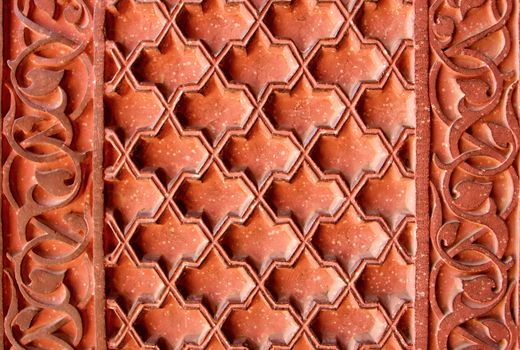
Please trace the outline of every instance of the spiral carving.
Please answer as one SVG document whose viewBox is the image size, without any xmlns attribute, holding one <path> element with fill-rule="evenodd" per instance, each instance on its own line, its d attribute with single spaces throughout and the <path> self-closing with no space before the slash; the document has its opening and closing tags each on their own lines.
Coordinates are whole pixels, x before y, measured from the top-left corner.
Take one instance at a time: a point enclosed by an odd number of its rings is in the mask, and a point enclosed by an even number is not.
<svg viewBox="0 0 520 350">
<path fill-rule="evenodd" d="M 432 345 L 438 349 L 460 348 L 471 349 L 514 349 L 517 339 L 517 327 L 514 320 L 513 301 L 516 294 L 516 257 L 514 219 L 518 214 L 519 183 L 517 167 L 520 129 L 516 103 L 518 73 L 511 53 L 517 40 L 511 28 L 518 19 L 513 0 L 474 0 L 470 1 L 436 0 L 430 4 L 429 21 L 429 35 L 431 58 L 429 82 L 432 112 L 431 215 L 430 240 L 432 248 L 430 276 L 430 307 Z"/>
<path fill-rule="evenodd" d="M 4 79 L 8 108 L 3 121 L 4 147 L 8 149 L 3 165 L 3 193 L 9 204 L 5 210 L 10 217 L 4 230 L 4 252 L 8 261 L 4 266 L 4 274 L 11 301 L 4 317 L 5 333 L 12 349 L 75 349 L 92 347 L 93 339 L 86 333 L 93 333 L 85 324 L 84 320 L 92 303 L 93 279 L 91 256 L 91 207 L 90 203 L 91 143 L 87 130 L 92 118 L 89 103 L 92 99 L 91 26 L 92 16 L 89 4 L 81 0 L 64 1 L 56 0 L 15 0 L 12 4 L 13 13 L 10 37 L 7 41 L 12 55 L 8 61 L 9 79 Z"/>
</svg>

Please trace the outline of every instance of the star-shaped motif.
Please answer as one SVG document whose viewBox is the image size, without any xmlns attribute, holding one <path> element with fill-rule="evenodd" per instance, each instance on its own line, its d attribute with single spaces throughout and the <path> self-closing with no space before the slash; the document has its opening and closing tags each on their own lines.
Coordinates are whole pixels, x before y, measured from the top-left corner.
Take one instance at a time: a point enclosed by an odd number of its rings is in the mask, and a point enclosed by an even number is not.
<svg viewBox="0 0 520 350">
<path fill-rule="evenodd" d="M 236 136 L 232 137 L 224 149 L 222 154 L 224 161 L 232 171 L 237 171 L 244 170 L 257 185 L 261 186 L 273 172 L 287 172 L 297 159 L 299 152 L 296 147 L 287 136 L 274 135 L 260 118 L 251 128 L 245 136 Z"/>
<path fill-rule="evenodd" d="M 371 128 L 379 128 L 393 145 L 396 143 L 404 128 L 415 128 L 415 94 L 413 90 L 408 90 L 404 88 L 398 78 L 393 73 L 382 89 L 367 89 L 364 93 L 359 104 L 361 106 L 360 111 L 361 116 L 366 125 Z"/>
<path fill-rule="evenodd" d="M 313 0 L 293 0 L 289 3 L 281 2 L 273 4 L 267 16 L 267 23 L 270 29 L 276 37 L 292 40 L 300 51 L 305 54 L 320 40 L 334 37 L 343 23 L 344 19 L 336 5 L 331 2 L 324 2 Z"/>
<path fill-rule="evenodd" d="M 232 259 L 237 260 L 245 260 L 251 265 L 262 275 L 273 261 L 288 261 L 298 246 L 299 241 L 289 224 L 275 224 L 266 211 L 259 205 L 253 212 L 245 223 L 231 225 L 223 236 L 221 244 L 228 252 Z"/>
<path fill-rule="evenodd" d="M 184 296 L 189 301 L 201 301 L 204 306 L 217 318 L 230 303 L 240 303 L 244 302 L 254 287 L 254 282 L 247 274 L 243 267 L 234 267 L 228 266 L 224 260 L 215 251 L 211 251 L 198 268 L 187 267 L 176 281 L 176 285 Z"/>
<path fill-rule="evenodd" d="M 284 310 L 275 310 L 269 305 L 264 296 L 259 293 L 254 298 L 249 306 L 245 309 L 234 309 L 225 322 L 222 328 L 231 345 L 247 345 L 248 349 L 259 350 L 265 350 L 270 349 L 272 345 L 288 345 L 291 341 L 298 329 L 298 325 L 294 320 L 289 312 Z"/>
<path fill-rule="evenodd" d="M 322 83 L 332 84 L 336 84 L 340 86 L 348 97 L 353 98 L 355 94 L 363 83 L 376 82 L 380 79 L 388 64 L 380 51 L 375 44 L 370 44 L 362 43 L 354 31 L 350 29 L 338 46 L 322 46 L 314 58 L 309 67 L 316 80 Z"/>
<path fill-rule="evenodd" d="M 153 135 L 143 135 L 136 144 L 131 157 L 142 170 L 155 172 L 164 183 L 168 185 L 178 178 L 182 172 L 193 173 L 197 173 L 202 167 L 209 155 L 202 143 L 196 136 L 182 136 L 171 123 L 169 118 L 158 131 Z"/>
<path fill-rule="evenodd" d="M 150 130 L 157 122 L 162 114 L 164 109 L 156 95 L 151 91 L 136 90 L 126 79 L 123 79 L 119 86 L 112 92 L 105 94 L 105 102 L 107 109 L 105 123 L 107 127 L 111 127 L 115 129 L 116 133 L 123 136 L 123 141 L 127 142 L 137 131 L 146 130 Z"/>
<path fill-rule="evenodd" d="M 106 272 L 108 285 L 107 286 L 109 297 L 113 298 L 117 301 L 121 308 L 129 314 L 138 304 L 150 303 L 154 303 L 158 301 L 161 294 L 164 290 L 165 286 L 155 270 L 150 267 L 138 266 L 124 253 L 120 258 L 116 266 L 107 267 Z"/>
<path fill-rule="evenodd" d="M 407 263 L 399 253 L 395 247 L 393 247 L 382 264 L 368 264 L 365 268 L 357 283 L 358 289 L 363 296 L 366 303 L 380 303 L 387 311 L 394 318 L 403 304 L 413 301 L 414 295 L 414 283 L 415 279 L 414 272 L 414 266 Z"/>
<path fill-rule="evenodd" d="M 344 270 L 350 275 L 354 272 L 364 259 L 373 259 L 377 258 L 390 238 L 377 221 L 366 221 L 362 219 L 356 211 L 351 205 L 336 224 L 321 224 L 318 228 L 313 238 L 313 244 L 324 259 L 331 261 L 337 261 Z"/>
<path fill-rule="evenodd" d="M 174 212 L 168 206 L 158 219 L 152 223 L 141 224 L 132 238 L 131 243 L 137 253 L 141 255 L 143 261 L 157 261 L 164 269 L 166 275 L 171 276 L 173 271 L 181 261 L 196 261 L 202 252 L 208 241 L 206 237 L 198 225 L 190 223 L 181 223 Z"/>
<path fill-rule="evenodd" d="M 160 344 L 165 344 L 167 349 L 175 350 L 179 350 L 185 347 L 185 345 L 201 345 L 211 328 L 207 321 L 198 309 L 184 309 L 174 297 L 168 294 L 167 298 L 159 308 L 145 308 L 140 314 L 135 323 L 140 327 L 136 327 L 139 334 L 147 346 L 157 346 Z"/>
<path fill-rule="evenodd" d="M 240 46 L 234 45 L 223 61 L 223 69 L 232 80 L 241 83 L 246 84 L 258 98 L 263 93 L 269 84 L 274 83 L 287 83 L 297 70 L 298 64 L 288 45 L 277 44 L 273 44 L 268 37 L 262 30 L 258 30 L 245 46 Z"/>
<path fill-rule="evenodd" d="M 228 178 L 221 172 L 215 164 L 212 164 L 203 175 L 200 179 L 185 179 L 175 196 L 175 201 L 180 207 L 184 211 L 184 215 L 188 217 L 202 218 L 209 227 L 214 233 L 218 230 L 228 217 L 238 217 L 242 216 L 249 205 L 253 200 L 253 196 L 242 180 L 238 178 Z"/>
<path fill-rule="evenodd" d="M 130 54 L 137 46 L 141 41 L 153 40 L 157 37 L 163 28 L 167 21 L 156 4 L 152 2 L 148 3 L 139 1 L 129 0 L 120 0 L 113 6 L 107 6 L 106 27 L 107 40 L 112 40 L 121 46 L 125 54 Z"/>
<path fill-rule="evenodd" d="M 158 46 L 154 46 L 146 45 L 132 66 L 132 71 L 142 83 L 153 83 L 162 91 L 166 98 L 170 97 L 179 87 L 188 84 L 197 84 L 209 67 L 209 63 L 205 58 L 200 48 L 194 45 L 185 45 L 172 28 L 165 35 Z"/>
<path fill-rule="evenodd" d="M 356 300 L 350 292 L 347 297 L 343 300 L 338 309 L 322 309 L 312 323 L 312 328 L 319 338 L 321 344 L 331 346 L 335 345 L 344 350 L 357 350 L 363 345 L 376 344 L 381 340 L 387 326 L 386 322 L 383 316 L 376 308 L 361 308 Z"/>
<path fill-rule="evenodd" d="M 391 55 L 397 50 L 401 41 L 413 38 L 413 30 L 414 8 L 412 3 L 405 0 L 379 0 L 377 1 L 368 1 L 364 2 L 359 25 L 360 30 L 366 38 L 374 38 L 380 40 Z M 381 25 L 381 18 L 392 18 L 388 21 L 385 21 L 384 25 Z"/>
<path fill-rule="evenodd" d="M 243 39 L 248 30 L 255 20 L 249 12 L 244 4 L 239 2 L 228 2 L 224 0 L 204 0 L 200 3 L 185 3 L 177 19 L 178 26 L 189 39 L 201 40 L 204 43 L 211 49 L 213 55 L 218 55 L 229 41 Z"/>
<path fill-rule="evenodd" d="M 415 183 L 413 179 L 402 176 L 396 165 L 392 164 L 380 179 L 377 178 L 369 179 L 358 195 L 357 200 L 365 213 L 371 216 L 380 216 L 389 226 L 394 231 L 404 218 L 409 216 L 413 216 L 415 211 Z"/>
<path fill-rule="evenodd" d="M 277 180 L 273 182 L 267 193 L 267 199 L 276 211 L 278 216 L 285 217 L 293 217 L 296 222 L 306 234 L 312 226 L 314 222 L 322 216 L 332 216 L 337 211 L 344 199 L 344 195 L 336 182 L 331 180 L 320 180 L 310 167 L 305 162 L 293 176 L 291 180 L 287 181 L 283 180 Z"/>
<path fill-rule="evenodd" d="M 311 154 L 317 165 L 326 173 L 340 173 L 348 183 L 351 189 L 357 185 L 362 179 L 364 175 L 376 173 L 380 170 L 388 156 L 388 152 L 379 137 L 373 134 L 364 133 L 352 116 L 351 116 L 341 128 L 337 135 L 327 134 L 321 136 L 312 150 Z"/>
<path fill-rule="evenodd" d="M 190 92 L 183 94 L 175 110 L 176 115 L 184 128 L 189 129 L 201 130 L 214 146 L 216 145 L 228 130 L 241 128 L 246 122 L 253 109 L 244 91 L 237 89 L 226 88 L 218 76 L 214 75 L 208 81 L 202 89 L 196 92 Z"/>
<path fill-rule="evenodd" d="M 285 130 L 294 132 L 305 146 L 318 129 L 322 128 L 327 129 L 331 129 L 335 127 L 343 113 L 346 107 L 333 89 L 314 89 L 311 85 L 307 77 L 303 76 L 290 91 L 279 89 L 275 90 L 271 95 L 265 107 L 266 114 L 270 117 L 276 127 L 281 130 Z"/>
<path fill-rule="evenodd" d="M 310 253 L 304 252 L 291 267 L 280 266 L 274 269 L 267 280 L 266 285 L 278 303 L 289 303 L 293 305 L 303 317 L 306 317 L 316 304 L 332 304 L 346 285 L 333 268 L 329 267 L 321 267 Z"/>
<path fill-rule="evenodd" d="M 115 219 L 127 230 L 132 222 L 139 218 L 146 217 L 151 217 L 162 201 L 163 197 L 151 179 L 145 178 L 136 178 L 125 166 L 119 173 L 116 179 L 107 179 L 105 185 L 105 191 L 110 194 L 106 199 L 105 203 L 107 207 L 113 210 Z"/>
</svg>

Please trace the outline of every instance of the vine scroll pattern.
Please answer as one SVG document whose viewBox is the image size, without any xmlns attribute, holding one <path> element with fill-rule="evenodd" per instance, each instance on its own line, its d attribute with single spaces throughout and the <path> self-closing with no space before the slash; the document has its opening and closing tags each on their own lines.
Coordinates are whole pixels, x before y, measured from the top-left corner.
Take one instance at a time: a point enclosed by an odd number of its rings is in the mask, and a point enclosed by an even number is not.
<svg viewBox="0 0 520 350">
<path fill-rule="evenodd" d="M 79 0 L 12 0 L 4 8 L 4 62 L 3 97 L 3 242 L 4 264 L 3 279 L 5 348 L 18 349 L 87 349 L 94 347 L 92 242 L 91 163 L 93 114 L 91 105 L 92 93 L 92 4 Z"/>
<path fill-rule="evenodd" d="M 429 90 L 432 113 L 431 211 L 430 242 L 431 246 L 430 287 L 430 348 L 435 349 L 517 349 L 517 292 L 518 226 L 518 163 L 520 130 L 518 116 L 518 50 L 517 43 L 518 3 L 512 0 L 477 0 L 471 1 L 435 0 L 430 3 L 429 22 L 429 37 L 431 54 Z"/>
</svg>

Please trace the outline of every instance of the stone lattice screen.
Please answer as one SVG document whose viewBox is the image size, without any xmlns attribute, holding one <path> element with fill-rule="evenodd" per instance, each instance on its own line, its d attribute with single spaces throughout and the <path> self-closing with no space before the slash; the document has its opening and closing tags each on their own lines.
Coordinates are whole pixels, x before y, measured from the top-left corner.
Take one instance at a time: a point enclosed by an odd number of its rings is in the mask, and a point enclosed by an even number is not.
<svg viewBox="0 0 520 350">
<path fill-rule="evenodd" d="M 1 124 L 2 128 L 1 275 L 2 349 L 252 349 L 519 350 L 519 333 L 520 193 L 519 2 L 513 0 L 4 0 L 1 4 Z"/>
</svg>

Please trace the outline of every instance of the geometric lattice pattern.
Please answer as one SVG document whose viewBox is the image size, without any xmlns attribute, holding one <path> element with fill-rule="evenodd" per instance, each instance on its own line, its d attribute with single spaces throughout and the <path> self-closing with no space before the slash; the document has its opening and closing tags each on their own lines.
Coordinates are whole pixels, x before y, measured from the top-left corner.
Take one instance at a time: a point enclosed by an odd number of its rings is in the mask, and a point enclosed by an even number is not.
<svg viewBox="0 0 520 350">
<path fill-rule="evenodd" d="M 180 349 L 186 345 L 215 349 L 241 346 L 252 349 L 289 348 L 311 349 L 332 346 L 346 350 L 363 348 L 406 349 L 413 347 L 415 231 L 415 102 L 413 74 L 413 4 L 402 0 L 341 2 L 298 0 L 289 2 L 204 0 L 200 3 L 120 0 L 107 8 L 106 82 L 105 87 L 105 188 L 108 193 L 105 220 L 105 266 L 107 270 L 107 307 L 109 349 L 154 348 Z M 376 21 L 385 15 L 390 26 L 383 31 Z"/>
</svg>

